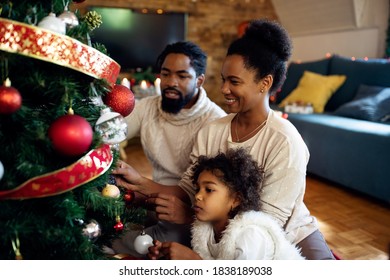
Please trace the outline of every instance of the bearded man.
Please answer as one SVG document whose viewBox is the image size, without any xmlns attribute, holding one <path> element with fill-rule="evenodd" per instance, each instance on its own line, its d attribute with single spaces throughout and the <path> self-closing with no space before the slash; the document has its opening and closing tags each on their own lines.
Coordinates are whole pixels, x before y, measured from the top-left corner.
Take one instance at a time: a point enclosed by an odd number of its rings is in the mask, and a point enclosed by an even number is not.
<svg viewBox="0 0 390 280">
<path fill-rule="evenodd" d="M 126 119 L 128 126 L 128 139 L 139 136 L 144 151 L 153 168 L 153 181 L 170 186 L 177 185 L 190 163 L 190 155 L 197 133 L 206 123 L 226 115 L 222 109 L 208 98 L 206 92 L 203 87 L 207 63 L 207 56 L 200 47 L 188 40 L 167 45 L 157 60 L 157 66 L 160 72 L 161 84 L 161 96 L 155 96 L 144 98 L 136 102 L 134 110 Z M 173 193 L 169 193 L 149 195 L 148 204 L 153 204 L 158 222 L 154 225 L 146 228 L 145 232 L 154 239 L 177 242 L 189 246 L 191 237 L 190 233 L 191 215 L 188 214 L 189 206 Z M 113 248 L 116 253 L 125 253 L 138 256 L 134 251 L 133 242 L 138 233 L 129 231 L 122 238 L 114 241 Z M 135 193 L 139 197 L 143 194 Z"/>
</svg>

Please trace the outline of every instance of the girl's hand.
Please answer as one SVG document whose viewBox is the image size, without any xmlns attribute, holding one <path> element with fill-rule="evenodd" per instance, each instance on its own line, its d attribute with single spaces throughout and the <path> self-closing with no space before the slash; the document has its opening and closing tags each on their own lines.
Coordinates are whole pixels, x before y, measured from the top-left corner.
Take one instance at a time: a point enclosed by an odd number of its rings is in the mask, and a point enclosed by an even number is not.
<svg viewBox="0 0 390 280">
<path fill-rule="evenodd" d="M 153 260 L 157 260 L 160 256 L 160 251 L 162 244 L 160 241 L 156 240 L 153 241 L 154 246 L 149 247 L 148 249 L 149 253 L 147 255 L 149 259 Z"/>
<path fill-rule="evenodd" d="M 198 254 L 189 248 L 185 246 L 175 242 L 163 242 L 160 249 L 160 253 L 167 259 L 174 260 L 200 260 L 201 258 Z"/>
</svg>

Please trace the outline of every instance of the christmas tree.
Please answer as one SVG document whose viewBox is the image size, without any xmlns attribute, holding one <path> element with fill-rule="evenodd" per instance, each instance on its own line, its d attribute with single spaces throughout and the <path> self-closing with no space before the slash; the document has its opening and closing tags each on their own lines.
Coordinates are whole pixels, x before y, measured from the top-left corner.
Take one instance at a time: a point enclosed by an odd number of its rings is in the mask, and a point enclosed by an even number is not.
<svg viewBox="0 0 390 280">
<path fill-rule="evenodd" d="M 126 138 L 127 126 L 122 117 L 131 113 L 134 106 L 134 97 L 129 89 L 115 83 L 121 67 L 107 55 L 104 46 L 90 43 L 90 37 L 102 21 L 101 16 L 92 11 L 82 15 L 75 9 L 71 11 L 80 1 L 49 0 L 45 1 L 0 1 L 0 54 L 1 76 L 4 85 L 0 87 L 0 182 L 0 259 L 108 259 L 101 249 L 110 239 L 121 233 L 124 223 L 128 221 L 137 223 L 142 220 L 143 211 L 133 208 L 124 198 L 124 192 L 116 187 L 114 179 L 110 174 L 118 158 L 118 144 Z"/>
</svg>

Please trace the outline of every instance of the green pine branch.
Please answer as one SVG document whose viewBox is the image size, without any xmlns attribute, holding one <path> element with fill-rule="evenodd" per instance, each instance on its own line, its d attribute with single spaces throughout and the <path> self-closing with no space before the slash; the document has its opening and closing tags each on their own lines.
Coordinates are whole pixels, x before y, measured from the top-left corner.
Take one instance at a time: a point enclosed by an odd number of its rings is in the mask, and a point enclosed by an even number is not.
<svg viewBox="0 0 390 280">
<path fill-rule="evenodd" d="M 97 105 L 92 100 L 109 92 L 110 88 L 106 81 L 94 78 L 65 67 L 16 54 L 0 51 L 0 62 L 8 67 L 2 67 L 2 79 L 9 77 L 12 83 L 22 96 L 22 107 L 16 112 L 10 115 L 0 115 L 0 158 L 5 170 L 4 175 L 0 182 L 0 191 L 13 189 L 31 178 L 45 174 L 70 165 L 78 159 L 61 156 L 54 150 L 48 137 L 48 129 L 57 118 L 67 113 L 70 106 L 76 114 L 85 118 L 93 128 L 100 115 L 101 109 L 105 106 Z M 50 197 L 19 200 L 0 200 L 0 234 L 2 241 L 0 245 L 0 259 L 15 259 L 15 251 L 12 244 L 19 240 L 21 253 L 24 259 L 103 259 L 108 258 L 101 251 L 102 245 L 109 243 L 112 238 L 118 237 L 120 233 L 115 231 L 116 215 L 120 216 L 123 222 L 142 223 L 145 216 L 145 210 L 134 207 L 126 207 L 122 197 L 115 199 L 101 196 L 101 190 L 109 180 L 109 175 L 119 156 L 115 151 L 113 164 L 107 172 L 93 180 L 71 191 Z M 0 16 L 28 24 L 36 18 L 38 22 L 51 12 L 58 14 L 64 11 L 64 2 L 60 0 L 32 1 L 16 0 L 12 1 L 0 1 Z M 87 44 L 90 30 L 80 14 L 76 12 L 80 22 L 78 26 L 67 30 L 67 35 Z M 96 240 L 91 240 L 83 234 L 83 229 L 90 219 L 94 219 L 101 225 L 102 235 Z M 100 137 L 95 131 L 91 148 L 97 148 L 101 143 Z M 96 44 L 96 48 L 104 53 L 104 46 Z"/>
</svg>

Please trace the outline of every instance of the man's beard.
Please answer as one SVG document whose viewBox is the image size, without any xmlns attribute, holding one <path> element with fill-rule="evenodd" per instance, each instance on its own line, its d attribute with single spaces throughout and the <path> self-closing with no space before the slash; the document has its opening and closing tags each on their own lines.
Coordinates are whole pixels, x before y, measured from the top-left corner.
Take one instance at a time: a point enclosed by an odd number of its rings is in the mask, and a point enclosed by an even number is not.
<svg viewBox="0 0 390 280">
<path fill-rule="evenodd" d="M 184 96 L 181 92 L 173 88 L 167 88 L 163 90 L 162 95 L 162 102 L 161 107 L 162 105 L 162 110 L 168 113 L 176 114 L 180 112 L 180 110 L 184 107 L 190 102 L 193 97 L 195 93 L 195 89 L 193 93 L 193 94 L 188 95 Z M 172 99 L 168 98 L 164 95 L 166 90 L 175 91 L 179 94 L 179 99 Z"/>
</svg>

